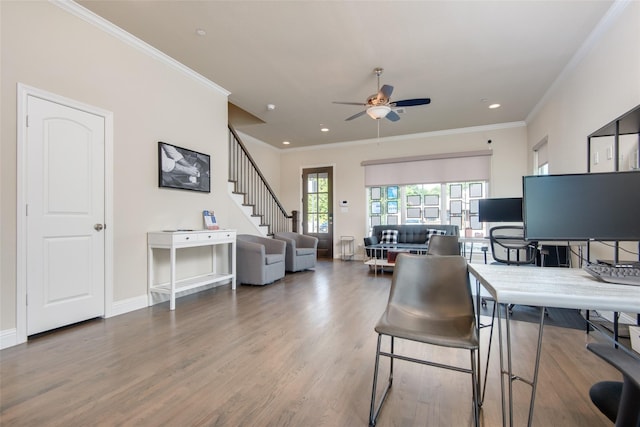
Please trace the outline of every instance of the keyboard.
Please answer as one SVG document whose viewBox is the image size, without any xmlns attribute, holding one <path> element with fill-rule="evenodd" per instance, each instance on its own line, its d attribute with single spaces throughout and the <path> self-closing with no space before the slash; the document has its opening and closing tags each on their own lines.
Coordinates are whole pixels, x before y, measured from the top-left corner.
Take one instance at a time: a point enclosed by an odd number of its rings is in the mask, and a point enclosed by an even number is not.
<svg viewBox="0 0 640 427">
<path fill-rule="evenodd" d="M 626 285 L 633 285 L 640 286 L 640 268 L 623 266 L 611 266 L 603 264 L 589 264 L 583 267 L 584 270 L 600 280 L 607 282 Z"/>
</svg>

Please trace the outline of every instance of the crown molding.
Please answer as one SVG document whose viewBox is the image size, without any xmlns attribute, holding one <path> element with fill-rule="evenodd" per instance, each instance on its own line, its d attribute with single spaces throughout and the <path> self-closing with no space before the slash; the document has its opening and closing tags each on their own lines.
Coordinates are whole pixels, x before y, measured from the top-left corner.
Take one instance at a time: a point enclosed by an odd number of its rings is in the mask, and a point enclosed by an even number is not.
<svg viewBox="0 0 640 427">
<path fill-rule="evenodd" d="M 71 0 L 48 0 L 53 4 L 73 15 L 93 25 L 108 34 L 143 53 L 167 65 L 200 83 L 219 92 L 228 98 L 230 92 L 188 67 L 145 42 L 89 10 Z"/>
<path fill-rule="evenodd" d="M 528 125 L 523 121 L 516 122 L 510 122 L 487 125 L 443 130 L 419 133 L 361 140 L 356 140 L 352 141 L 302 147 L 286 148 L 276 148 L 283 153 L 287 153 L 297 151 L 312 151 L 320 149 L 334 149 L 342 147 L 380 143 L 404 141 L 408 141 L 418 139 L 469 133 L 484 132 L 507 129 L 525 127 Z"/>
</svg>

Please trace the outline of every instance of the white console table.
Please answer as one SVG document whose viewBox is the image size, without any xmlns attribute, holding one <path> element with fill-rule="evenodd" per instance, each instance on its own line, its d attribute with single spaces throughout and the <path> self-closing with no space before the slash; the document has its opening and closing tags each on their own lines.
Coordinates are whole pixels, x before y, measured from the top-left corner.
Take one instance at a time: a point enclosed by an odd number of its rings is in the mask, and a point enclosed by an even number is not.
<svg viewBox="0 0 640 427">
<path fill-rule="evenodd" d="M 153 304 L 152 293 L 170 294 L 170 310 L 174 310 L 176 293 L 209 284 L 227 281 L 231 281 L 232 289 L 236 290 L 236 230 L 195 230 L 193 231 L 161 231 L 148 233 L 148 291 L 149 305 Z M 196 247 L 212 245 L 212 271 L 206 274 L 195 276 L 180 280 L 176 280 L 176 253 L 177 249 Z M 170 282 L 154 284 L 154 252 L 158 249 L 170 250 Z M 229 266 L 226 272 L 217 272 L 216 245 L 226 245 L 228 249 Z"/>
</svg>

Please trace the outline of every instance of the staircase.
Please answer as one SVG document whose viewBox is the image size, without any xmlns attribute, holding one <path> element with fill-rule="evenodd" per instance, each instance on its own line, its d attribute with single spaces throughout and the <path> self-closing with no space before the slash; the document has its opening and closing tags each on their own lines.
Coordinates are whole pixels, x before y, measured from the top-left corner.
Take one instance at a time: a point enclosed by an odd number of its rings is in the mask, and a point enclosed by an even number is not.
<svg viewBox="0 0 640 427">
<path fill-rule="evenodd" d="M 229 125 L 229 182 L 232 187 L 231 193 L 238 196 L 237 201 L 263 235 L 272 235 L 277 232 L 292 231 L 297 231 L 297 211 L 293 211 L 291 216 L 287 213 L 248 152 L 246 148 L 231 125 Z"/>
</svg>

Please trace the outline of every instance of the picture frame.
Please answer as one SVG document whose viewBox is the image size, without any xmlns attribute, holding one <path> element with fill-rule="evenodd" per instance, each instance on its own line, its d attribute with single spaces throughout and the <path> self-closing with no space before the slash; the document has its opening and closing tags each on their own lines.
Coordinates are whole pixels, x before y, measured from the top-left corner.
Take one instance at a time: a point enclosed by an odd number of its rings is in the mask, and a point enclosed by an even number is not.
<svg viewBox="0 0 640 427">
<path fill-rule="evenodd" d="M 450 214 L 453 215 L 461 215 L 462 213 L 462 201 L 458 200 L 451 200 L 450 203 Z"/>
<path fill-rule="evenodd" d="M 397 199 L 398 197 L 398 190 L 399 190 L 398 186 L 391 186 L 387 187 L 387 199 Z"/>
<path fill-rule="evenodd" d="M 440 216 L 440 211 L 439 207 L 425 207 L 424 210 L 424 218 L 427 219 L 438 219 Z"/>
<path fill-rule="evenodd" d="M 479 199 L 473 199 L 469 201 L 469 211 L 470 215 L 478 215 L 479 213 Z"/>
<path fill-rule="evenodd" d="M 195 151 L 164 142 L 158 141 L 158 186 L 161 188 L 168 188 L 210 193 L 210 177 L 211 173 L 210 168 L 210 156 L 206 154 Z"/>
<path fill-rule="evenodd" d="M 481 183 L 471 183 L 469 186 L 469 196 L 472 197 L 478 197 L 476 198 L 482 197 L 482 192 L 483 194 L 482 187 L 483 187 Z"/>
<path fill-rule="evenodd" d="M 396 215 L 388 215 L 387 218 L 387 225 L 396 225 L 399 223 L 398 220 L 398 216 Z"/>
<path fill-rule="evenodd" d="M 406 210 L 406 214 L 407 218 L 421 218 L 422 214 L 422 209 L 420 208 L 407 208 Z"/>
<path fill-rule="evenodd" d="M 425 195 L 424 198 L 424 205 L 429 206 L 439 206 L 440 202 L 439 199 L 439 195 Z"/>
<path fill-rule="evenodd" d="M 398 202 L 396 201 L 388 201 L 387 204 L 387 214 L 397 214 L 398 212 Z"/>
<path fill-rule="evenodd" d="M 407 200 L 407 206 L 420 206 L 421 204 L 421 196 L 419 195 L 410 195 L 406 196 Z"/>
<path fill-rule="evenodd" d="M 374 200 L 380 200 L 381 198 L 381 188 L 379 187 L 372 187 L 371 190 L 371 199 Z"/>
<path fill-rule="evenodd" d="M 462 198 L 462 185 L 460 184 L 450 184 L 449 186 L 450 198 L 453 199 L 458 199 Z"/>
<path fill-rule="evenodd" d="M 381 214 L 381 202 L 379 201 L 373 201 L 375 202 L 371 202 L 371 214 Z"/>
</svg>

